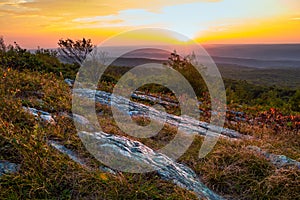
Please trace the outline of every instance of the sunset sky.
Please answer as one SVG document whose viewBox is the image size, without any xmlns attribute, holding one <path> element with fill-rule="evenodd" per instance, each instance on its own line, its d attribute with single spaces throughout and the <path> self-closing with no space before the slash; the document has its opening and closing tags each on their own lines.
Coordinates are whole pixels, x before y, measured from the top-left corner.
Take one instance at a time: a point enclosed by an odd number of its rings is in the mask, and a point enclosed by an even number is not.
<svg viewBox="0 0 300 200">
<path fill-rule="evenodd" d="M 0 22 L 1 26 L 0 35 L 4 37 L 6 43 L 11 43 L 15 41 L 25 48 L 35 48 L 39 46 L 46 48 L 57 47 L 57 41 L 61 38 L 66 38 L 79 39 L 83 37 L 90 38 L 96 44 L 113 35 L 128 30 L 144 27 L 151 27 L 166 28 L 180 33 L 201 43 L 223 44 L 232 43 L 300 43 L 300 0 L 180 0 L 153 0 L 149 1 L 133 0 L 62 0 L 58 1 L 54 0 L 0 0 Z"/>
</svg>

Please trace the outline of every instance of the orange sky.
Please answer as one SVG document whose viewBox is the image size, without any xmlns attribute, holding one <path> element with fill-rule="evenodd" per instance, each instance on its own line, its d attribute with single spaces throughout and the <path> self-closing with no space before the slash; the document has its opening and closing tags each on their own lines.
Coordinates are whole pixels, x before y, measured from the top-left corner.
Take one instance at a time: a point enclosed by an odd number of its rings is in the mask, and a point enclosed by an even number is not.
<svg viewBox="0 0 300 200">
<path fill-rule="evenodd" d="M 150 1 L 130 0 L 124 0 L 120 1 L 112 0 L 80 0 L 76 1 L 66 0 L 61 1 L 51 0 L 0 0 L 0 22 L 1 26 L 0 35 L 2 35 L 7 43 L 18 42 L 22 47 L 29 48 L 35 48 L 39 46 L 46 48 L 56 47 L 57 41 L 61 38 L 71 38 L 78 39 L 83 37 L 90 38 L 96 44 L 109 37 L 124 31 L 142 27 L 153 27 L 166 28 L 183 34 L 201 43 L 300 43 L 300 0 L 294 0 L 187 0 L 183 1 L 175 0 L 154 0 Z"/>
</svg>

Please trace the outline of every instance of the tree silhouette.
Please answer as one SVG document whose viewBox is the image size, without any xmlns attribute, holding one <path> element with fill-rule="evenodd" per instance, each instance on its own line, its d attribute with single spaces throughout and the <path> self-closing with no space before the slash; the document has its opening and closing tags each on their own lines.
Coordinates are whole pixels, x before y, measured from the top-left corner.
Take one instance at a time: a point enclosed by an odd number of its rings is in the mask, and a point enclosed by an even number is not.
<svg viewBox="0 0 300 200">
<path fill-rule="evenodd" d="M 58 43 L 59 47 L 58 51 L 59 51 L 60 56 L 62 56 L 66 61 L 79 64 L 80 66 L 88 54 L 93 50 L 95 46 L 92 44 L 91 39 L 87 39 L 83 38 L 82 40 L 72 41 L 74 40 L 67 38 L 69 39 L 63 40 L 65 39 L 60 39 Z"/>
<path fill-rule="evenodd" d="M 4 40 L 2 36 L 0 36 L 0 52 L 5 52 L 6 50 L 6 46 Z"/>
</svg>

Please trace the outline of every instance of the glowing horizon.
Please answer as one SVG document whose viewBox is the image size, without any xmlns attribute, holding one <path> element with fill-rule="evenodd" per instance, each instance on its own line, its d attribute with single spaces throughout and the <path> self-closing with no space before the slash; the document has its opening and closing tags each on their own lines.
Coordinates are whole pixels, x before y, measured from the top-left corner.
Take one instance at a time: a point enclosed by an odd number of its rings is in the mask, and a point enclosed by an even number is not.
<svg viewBox="0 0 300 200">
<path fill-rule="evenodd" d="M 243 1 L 229 0 L 187 0 L 183 2 L 178 0 L 171 0 L 144 2 L 133 0 L 121 3 L 117 1 L 94 0 L 86 1 L 81 0 L 76 2 L 68 0 L 63 1 L 45 0 L 0 0 L 0 17 L 1 27 L 0 36 L 3 36 L 7 45 L 15 41 L 25 48 L 33 49 L 39 46 L 45 48 L 53 48 L 57 47 L 57 41 L 62 38 L 80 39 L 84 37 L 91 38 L 95 45 L 110 37 L 123 31 L 144 27 L 149 27 L 166 28 L 180 33 L 203 44 L 253 44 L 300 43 L 300 1 L 296 0 L 247 0 Z"/>
</svg>

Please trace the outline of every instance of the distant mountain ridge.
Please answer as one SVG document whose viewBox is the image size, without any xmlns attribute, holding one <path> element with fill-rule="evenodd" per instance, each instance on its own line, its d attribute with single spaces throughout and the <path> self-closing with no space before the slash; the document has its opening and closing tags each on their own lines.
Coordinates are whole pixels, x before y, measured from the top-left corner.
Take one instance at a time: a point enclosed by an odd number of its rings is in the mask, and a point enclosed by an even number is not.
<svg viewBox="0 0 300 200">
<path fill-rule="evenodd" d="M 203 45 L 204 48 L 213 59 L 218 66 L 223 65 L 235 65 L 247 67 L 262 68 L 279 67 L 285 67 L 300 68 L 300 44 L 229 44 L 227 45 Z M 143 64 L 151 62 L 160 63 L 165 62 L 168 58 L 169 54 L 158 49 L 157 52 L 155 49 L 147 50 L 142 50 L 142 47 L 136 47 L 140 50 L 132 54 L 124 56 L 115 60 L 112 65 L 121 66 L 134 66 Z M 60 55 L 57 57 L 63 62 L 72 62 L 69 60 L 67 60 Z M 125 47 L 114 47 L 112 51 L 122 50 Z M 30 50 L 30 52 L 34 52 L 36 50 Z"/>
<path fill-rule="evenodd" d="M 300 68 L 300 44 L 268 44 L 270 45 L 260 44 L 257 45 L 253 44 L 248 45 L 203 45 L 204 48 L 212 58 L 218 66 L 223 65 L 235 65 L 247 67 L 261 68 L 265 68 L 276 67 L 276 68 L 285 67 Z M 120 66 L 134 66 L 151 62 L 159 63 L 163 63 L 167 60 L 169 55 L 159 50 L 156 51 L 152 49 L 153 50 L 140 50 L 130 55 L 126 55 L 119 58 L 114 61 L 113 65 Z"/>
<path fill-rule="evenodd" d="M 211 56 L 225 57 L 238 58 L 248 59 L 267 60 L 285 60 L 300 61 L 300 44 L 244 44 L 246 45 L 240 44 L 234 45 L 202 45 Z"/>
<path fill-rule="evenodd" d="M 266 60 L 250 59 L 238 58 L 224 57 L 220 57 L 212 56 L 212 58 L 218 67 L 219 66 L 228 65 L 232 65 L 244 67 L 259 68 L 279 68 L 283 67 L 296 68 L 300 68 L 300 61 L 282 60 Z M 168 59 L 164 60 L 145 58 L 134 58 L 122 57 L 117 59 L 110 65 L 119 66 L 131 67 L 148 63 L 163 63 L 167 61 L 167 60 Z"/>
</svg>

